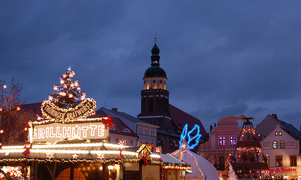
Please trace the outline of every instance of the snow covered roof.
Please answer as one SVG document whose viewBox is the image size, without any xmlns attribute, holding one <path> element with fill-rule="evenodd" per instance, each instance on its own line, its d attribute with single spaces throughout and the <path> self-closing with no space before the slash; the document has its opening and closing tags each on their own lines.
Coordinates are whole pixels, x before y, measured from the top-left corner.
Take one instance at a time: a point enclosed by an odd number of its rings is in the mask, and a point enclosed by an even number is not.
<svg viewBox="0 0 301 180">
<path fill-rule="evenodd" d="M 190 151 L 186 148 L 182 148 L 172 153 L 171 154 L 175 157 L 181 160 L 182 160 L 191 166 L 191 170 L 192 172 L 191 174 L 187 174 L 189 180 L 190 179 L 200 179 L 215 180 L 219 180 L 219 177 L 217 172 L 214 166 L 204 158 L 201 156 L 197 154 Z"/>
</svg>

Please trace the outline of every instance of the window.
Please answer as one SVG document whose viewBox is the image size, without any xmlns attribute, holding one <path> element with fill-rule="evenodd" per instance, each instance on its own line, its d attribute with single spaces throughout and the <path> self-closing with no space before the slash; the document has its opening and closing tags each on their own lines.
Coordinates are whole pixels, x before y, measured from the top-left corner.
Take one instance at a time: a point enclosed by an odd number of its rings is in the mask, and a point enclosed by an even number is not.
<svg viewBox="0 0 301 180">
<path fill-rule="evenodd" d="M 278 167 L 282 167 L 282 156 L 276 156 L 275 166 Z"/>
<path fill-rule="evenodd" d="M 281 136 L 282 134 L 282 132 L 280 130 L 279 132 L 275 132 L 276 137 L 277 136 Z"/>
<path fill-rule="evenodd" d="M 230 136 L 230 145 L 236 145 L 236 136 Z"/>
<path fill-rule="evenodd" d="M 148 135 L 149 135 L 149 130 L 147 129 L 145 129 L 145 134 Z"/>
<path fill-rule="evenodd" d="M 290 157 L 290 166 L 297 166 L 297 156 L 295 155 L 291 156 Z"/>
<path fill-rule="evenodd" d="M 139 128 L 139 133 L 142 134 L 143 134 L 143 128 Z"/>
<path fill-rule="evenodd" d="M 162 84 L 162 80 L 160 80 L 161 85 Z"/>
<path fill-rule="evenodd" d="M 123 132 L 130 133 L 130 130 L 127 128 L 126 127 L 123 131 Z"/>
<path fill-rule="evenodd" d="M 110 130 L 112 130 L 116 131 L 115 127 L 111 127 Z"/>
<path fill-rule="evenodd" d="M 280 141 L 280 148 L 283 149 L 285 148 L 285 143 L 282 139 L 282 141 Z"/>
<path fill-rule="evenodd" d="M 133 146 L 133 140 L 130 140 L 130 146 Z"/>
<path fill-rule="evenodd" d="M 71 168 L 68 168 L 66 169 L 62 172 L 60 174 L 57 178 L 56 180 L 61 180 L 70 179 L 72 171 L 71 172 Z M 74 168 L 73 171 L 73 179 L 80 180 L 84 180 L 86 179 L 83 173 L 78 170 L 79 169 Z"/>
<path fill-rule="evenodd" d="M 154 83 L 157 81 L 153 80 L 153 84 Z"/>
<path fill-rule="evenodd" d="M 226 142 L 226 140 L 225 136 L 220 136 L 219 139 L 219 146 L 225 146 Z"/>
<path fill-rule="evenodd" d="M 278 147 L 278 142 L 277 141 L 273 141 L 272 147 L 274 148 L 272 149 L 277 149 Z"/>
<path fill-rule="evenodd" d="M 115 138 L 115 143 L 119 143 L 119 138 Z"/>
</svg>

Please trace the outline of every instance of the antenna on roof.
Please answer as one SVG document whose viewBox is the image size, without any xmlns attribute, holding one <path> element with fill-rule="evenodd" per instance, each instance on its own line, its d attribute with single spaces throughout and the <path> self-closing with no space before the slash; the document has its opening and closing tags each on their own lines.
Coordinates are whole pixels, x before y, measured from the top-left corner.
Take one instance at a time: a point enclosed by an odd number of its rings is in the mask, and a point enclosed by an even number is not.
<svg viewBox="0 0 301 180">
<path fill-rule="evenodd" d="M 104 106 L 106 109 L 106 102 L 104 102 Z"/>
</svg>

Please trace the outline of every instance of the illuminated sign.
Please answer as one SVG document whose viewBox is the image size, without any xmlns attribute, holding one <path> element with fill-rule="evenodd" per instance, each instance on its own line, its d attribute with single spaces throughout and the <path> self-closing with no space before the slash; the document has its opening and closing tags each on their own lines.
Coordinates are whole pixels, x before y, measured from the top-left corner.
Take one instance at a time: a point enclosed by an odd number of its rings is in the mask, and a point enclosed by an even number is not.
<svg viewBox="0 0 301 180">
<path fill-rule="evenodd" d="M 188 124 L 185 124 L 185 125 L 182 131 L 181 138 L 179 142 L 180 146 L 180 148 L 185 148 L 187 147 L 188 149 L 192 149 L 196 146 L 197 146 L 199 142 L 202 135 L 200 133 L 200 128 L 196 123 L 192 130 L 188 132 Z M 195 131 L 195 130 L 197 131 L 195 136 L 193 137 L 191 137 L 191 133 Z M 185 144 L 185 145 L 183 144 L 184 142 Z M 194 145 L 193 143 L 194 141 Z"/>
<path fill-rule="evenodd" d="M 74 108 L 65 109 L 57 107 L 55 104 L 49 101 L 45 101 L 42 103 L 41 110 L 43 115 L 51 119 L 55 119 L 61 121 L 68 120 L 72 120 L 80 118 L 84 118 L 92 114 L 92 113 L 96 107 L 96 103 L 93 99 L 87 98 L 79 104 Z"/>
<path fill-rule="evenodd" d="M 29 132 L 29 138 L 31 142 L 46 142 L 53 143 L 59 140 L 78 138 L 81 139 L 104 139 L 108 137 L 109 135 L 109 128 L 105 129 L 105 125 L 101 122 L 96 122 L 90 123 L 92 122 L 88 123 L 52 123 L 40 125 L 35 125 L 34 128 L 30 128 Z"/>
<path fill-rule="evenodd" d="M 285 168 L 281 167 L 283 168 L 271 169 L 270 168 L 270 172 L 296 172 L 296 169 L 294 168 Z"/>
</svg>

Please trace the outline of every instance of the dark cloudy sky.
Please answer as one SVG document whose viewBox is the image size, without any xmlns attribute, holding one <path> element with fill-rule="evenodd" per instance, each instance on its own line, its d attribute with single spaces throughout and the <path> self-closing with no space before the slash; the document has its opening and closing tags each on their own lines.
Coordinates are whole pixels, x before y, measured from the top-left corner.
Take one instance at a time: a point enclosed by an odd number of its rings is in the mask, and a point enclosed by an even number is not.
<svg viewBox="0 0 301 180">
<path fill-rule="evenodd" d="M 168 75 L 167 88 L 170 92 L 170 103 L 179 108 L 200 119 L 207 130 L 211 124 L 226 116 L 244 115 L 257 117 L 255 124 L 261 121 L 266 115 L 276 113 L 280 119 L 293 124 L 298 130 L 300 126 L 301 107 L 301 1 L 253 0 L 219 1 L 215 0 L 189 1 L 150 1 L 144 0 L 122 1 L 108 0 L 104 1 L 88 0 L 11 1 L 0 1 L 0 79 L 10 80 L 13 76 L 25 87 L 21 96 L 26 99 L 26 103 L 40 102 L 51 94 L 54 83 L 59 85 L 59 78 L 70 66 L 76 73 L 74 79 L 78 79 L 88 97 L 93 98 L 97 101 L 97 107 L 118 108 L 119 111 L 125 112 L 136 117 L 140 112 L 140 93 L 143 88 L 143 74 L 150 65 L 150 58 L 156 32 L 157 44 L 160 49 L 161 65 Z"/>
</svg>

